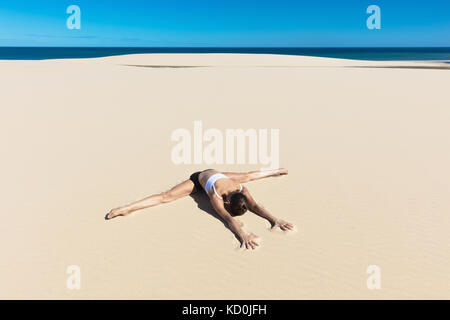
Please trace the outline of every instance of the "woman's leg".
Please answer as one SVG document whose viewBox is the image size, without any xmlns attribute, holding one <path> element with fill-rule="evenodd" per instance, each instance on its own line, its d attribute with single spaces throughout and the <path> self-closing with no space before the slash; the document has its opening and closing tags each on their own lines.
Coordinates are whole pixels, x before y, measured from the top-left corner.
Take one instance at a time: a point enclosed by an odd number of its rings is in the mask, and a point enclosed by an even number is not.
<svg viewBox="0 0 450 320">
<path fill-rule="evenodd" d="M 262 171 L 242 172 L 224 172 L 222 173 L 239 183 L 243 183 L 260 179 L 288 174 L 288 170 L 281 168 L 280 169 L 266 170 Z"/>
<path fill-rule="evenodd" d="M 159 194 L 152 195 L 141 200 L 132 203 L 122 207 L 117 208 L 112 210 L 107 214 L 106 219 L 111 219 L 118 216 L 125 216 L 137 210 L 138 210 L 158 205 L 163 203 L 167 203 L 188 195 L 195 191 L 194 183 L 190 180 L 186 180 L 167 191 Z"/>
</svg>

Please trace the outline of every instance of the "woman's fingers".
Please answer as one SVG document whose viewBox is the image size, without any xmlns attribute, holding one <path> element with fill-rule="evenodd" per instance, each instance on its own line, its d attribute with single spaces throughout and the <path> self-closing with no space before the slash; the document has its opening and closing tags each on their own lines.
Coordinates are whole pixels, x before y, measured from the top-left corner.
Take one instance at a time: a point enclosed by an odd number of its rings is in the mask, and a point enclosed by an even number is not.
<svg viewBox="0 0 450 320">
<path fill-rule="evenodd" d="M 252 249 L 252 250 L 256 249 L 257 246 L 259 246 L 259 243 L 253 239 L 258 239 L 259 237 L 253 234 L 249 234 L 251 235 L 251 237 L 241 242 L 241 243 L 240 247 L 242 248 L 245 246 L 246 249 Z"/>
<path fill-rule="evenodd" d="M 275 224 L 272 228 L 272 229 L 276 227 L 278 227 L 283 231 L 292 230 L 294 229 L 294 225 L 290 223 L 284 222 L 283 223 L 277 224 Z"/>
<path fill-rule="evenodd" d="M 256 242 L 252 240 L 244 242 L 241 244 L 241 248 L 245 245 L 246 250 L 251 248 L 252 250 L 256 249 L 257 245 L 258 246 L 260 245 Z"/>
</svg>

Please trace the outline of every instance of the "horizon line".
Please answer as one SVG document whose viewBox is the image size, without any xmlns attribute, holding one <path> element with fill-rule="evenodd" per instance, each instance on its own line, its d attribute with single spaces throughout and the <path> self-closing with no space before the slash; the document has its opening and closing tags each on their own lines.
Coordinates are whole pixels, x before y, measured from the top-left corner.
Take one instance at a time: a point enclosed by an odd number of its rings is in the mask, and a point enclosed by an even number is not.
<svg viewBox="0 0 450 320">
<path fill-rule="evenodd" d="M 414 49 L 427 48 L 450 49 L 450 46 L 363 46 L 359 47 L 351 46 L 316 46 L 312 47 L 282 46 L 248 46 L 250 47 L 242 46 L 1 46 L 0 44 L 0 48 L 125 48 L 148 49 L 168 49 L 166 48 L 181 49 L 185 48 L 188 49 L 256 49 L 276 49 L 280 48 L 287 49 L 338 49 L 342 48 L 349 49 Z"/>
</svg>

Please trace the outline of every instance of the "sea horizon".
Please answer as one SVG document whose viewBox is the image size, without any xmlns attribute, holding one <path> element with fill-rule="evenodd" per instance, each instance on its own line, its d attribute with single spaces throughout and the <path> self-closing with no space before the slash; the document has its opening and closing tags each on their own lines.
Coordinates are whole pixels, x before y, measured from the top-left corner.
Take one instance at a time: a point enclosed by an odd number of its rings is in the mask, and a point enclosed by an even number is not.
<svg viewBox="0 0 450 320">
<path fill-rule="evenodd" d="M 446 61 L 450 60 L 450 47 L 198 47 L 102 47 L 86 46 L 82 47 L 62 46 L 55 47 L 47 46 L 0 46 L 0 60 L 37 60 L 60 59 L 95 58 L 121 55 L 132 54 L 171 53 L 225 53 L 248 54 L 272 54 L 305 56 L 348 59 L 358 60 L 391 61 L 425 60 L 430 61 Z"/>
</svg>

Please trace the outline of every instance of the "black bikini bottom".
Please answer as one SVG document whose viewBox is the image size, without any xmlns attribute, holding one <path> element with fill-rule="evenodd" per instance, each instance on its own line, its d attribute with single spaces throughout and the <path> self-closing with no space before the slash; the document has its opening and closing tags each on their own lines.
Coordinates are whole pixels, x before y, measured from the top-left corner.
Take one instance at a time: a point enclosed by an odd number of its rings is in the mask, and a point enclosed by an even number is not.
<svg viewBox="0 0 450 320">
<path fill-rule="evenodd" d="M 203 190 L 203 188 L 199 181 L 199 176 L 202 171 L 198 171 L 192 174 L 191 175 L 189 179 L 193 182 L 197 190 L 198 191 Z"/>
</svg>

